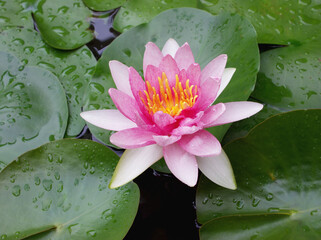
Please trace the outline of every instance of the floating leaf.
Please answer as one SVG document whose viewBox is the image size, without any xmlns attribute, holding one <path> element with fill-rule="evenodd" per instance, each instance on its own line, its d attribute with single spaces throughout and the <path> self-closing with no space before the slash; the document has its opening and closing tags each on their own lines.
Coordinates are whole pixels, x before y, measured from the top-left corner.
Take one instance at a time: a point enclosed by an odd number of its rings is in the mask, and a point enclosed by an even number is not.
<svg viewBox="0 0 321 240">
<path fill-rule="evenodd" d="M 93 35 L 89 28 L 90 25 L 88 19 L 90 18 L 91 14 L 90 10 L 85 6 L 81 0 L 57 0 L 53 1 L 49 0 L 41 0 L 38 5 L 34 15 L 38 28 L 45 42 L 54 48 L 67 50 L 79 48 L 93 39 Z"/>
<path fill-rule="evenodd" d="M 200 0 L 200 6 L 213 14 L 217 14 L 226 11 L 239 14 L 247 18 L 252 23 L 256 30 L 258 35 L 258 43 L 285 44 L 301 42 L 308 42 L 314 39 L 319 39 L 321 34 L 319 30 L 321 27 L 321 4 L 320 0 L 278 1 L 263 0 L 259 1 L 247 0 Z"/>
<path fill-rule="evenodd" d="M 0 175 L 0 208 L 2 213 L 0 217 L 0 238 L 5 239 L 25 238 L 31 235 L 30 239 L 89 239 L 95 236 L 95 239 L 112 240 L 123 239 L 133 221 L 136 214 L 139 201 L 139 190 L 136 184 L 130 183 L 116 190 L 109 189 L 108 185 L 118 158 L 112 151 L 102 145 L 95 142 L 86 140 L 67 139 L 47 144 L 24 154 L 5 168 Z"/>
<path fill-rule="evenodd" d="M 69 116 L 66 134 L 68 136 L 75 136 L 79 134 L 86 123 L 80 118 L 79 114 L 83 105 L 83 96 L 88 86 L 88 83 L 94 72 L 96 61 L 93 55 L 86 46 L 74 51 L 62 51 L 54 49 L 45 44 L 38 33 L 31 29 L 23 29 L 15 28 L 13 29 L 6 30 L 0 33 L 0 48 L 13 53 L 25 64 L 44 68 L 54 73 L 60 80 L 66 92 L 69 110 Z"/>
<path fill-rule="evenodd" d="M 30 0 L 1 0 L 0 3 L 0 27 L 16 26 L 33 27 L 33 22 L 32 18 L 31 11 L 26 10 L 30 3 Z"/>
<path fill-rule="evenodd" d="M 261 54 L 261 67 L 258 76 L 258 81 L 252 96 L 257 99 L 281 108 L 293 109 L 312 108 L 319 108 L 321 105 L 321 63 L 320 59 L 321 53 L 321 42 L 312 42 L 299 46 L 290 46 L 267 51 Z"/>
<path fill-rule="evenodd" d="M 83 0 L 84 4 L 87 6 L 91 9 L 95 11 L 105 11 L 113 9 L 119 7 L 124 3 L 127 1 L 125 0 Z"/>
<path fill-rule="evenodd" d="M 89 110 L 109 108 L 115 108 L 107 91 L 111 87 L 115 87 L 109 70 L 108 63 L 111 60 L 118 60 L 129 66 L 133 66 L 138 72 L 142 73 L 143 56 L 146 42 L 152 41 L 162 48 L 168 38 L 175 38 L 181 46 L 184 42 L 188 42 L 194 54 L 195 60 L 204 68 L 208 62 L 220 54 L 224 53 L 228 55 L 228 59 L 227 66 L 236 68 L 237 69 L 230 83 L 218 99 L 217 102 L 224 102 L 246 100 L 249 96 L 254 87 L 259 63 L 259 57 L 256 39 L 256 34 L 251 24 L 239 16 L 227 14 L 217 16 L 213 16 L 203 11 L 189 8 L 167 10 L 156 17 L 149 23 L 134 28 L 122 34 L 109 45 L 103 54 L 97 65 L 95 76 L 90 84 L 85 110 Z M 111 132 L 89 125 L 91 132 L 101 141 L 110 145 L 109 138 Z M 227 130 L 229 125 L 212 128 L 211 129 L 220 140 Z"/>
<path fill-rule="evenodd" d="M 168 9 L 182 7 L 197 7 L 197 0 L 183 0 L 185 1 L 177 0 L 156 0 L 152 1 L 148 0 L 127 0 L 122 6 L 116 16 L 114 21 L 113 26 L 115 30 L 121 32 L 125 31 L 142 23 L 148 22 L 154 17 L 160 13 Z"/>
<path fill-rule="evenodd" d="M 67 123 L 68 113 L 66 98 L 63 88 L 57 78 L 50 72 L 44 69 L 35 67 L 23 67 L 17 58 L 8 53 L 0 52 L 0 100 L 1 104 L 0 109 L 0 170 L 21 154 L 31 149 L 38 147 L 44 143 L 57 139 L 61 139 L 64 135 Z"/>
<path fill-rule="evenodd" d="M 321 110 L 299 110 L 277 115 L 265 121 L 253 129 L 248 136 L 227 144 L 224 148 L 233 166 L 238 187 L 235 191 L 224 189 L 212 183 L 203 176 L 200 181 L 197 194 L 197 207 L 198 221 L 203 224 L 200 233 L 201 239 L 250 239 L 251 237 L 261 239 L 317 239 L 321 233 L 320 217 L 321 211 L 321 197 L 320 193 L 321 179 L 320 157 L 321 153 Z"/>
</svg>

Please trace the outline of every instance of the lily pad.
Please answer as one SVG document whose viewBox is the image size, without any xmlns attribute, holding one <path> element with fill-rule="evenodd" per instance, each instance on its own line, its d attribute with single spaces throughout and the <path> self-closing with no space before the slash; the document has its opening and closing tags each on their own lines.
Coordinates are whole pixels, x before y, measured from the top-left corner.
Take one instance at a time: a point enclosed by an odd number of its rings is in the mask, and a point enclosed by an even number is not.
<svg viewBox="0 0 321 240">
<path fill-rule="evenodd" d="M 68 136 L 75 136 L 79 134 L 86 123 L 80 118 L 79 114 L 83 105 L 83 97 L 88 85 L 88 83 L 94 73 L 96 61 L 93 55 L 86 46 L 83 47 L 74 51 L 62 51 L 51 48 L 42 40 L 39 33 L 31 29 L 12 28 L 4 31 L 0 33 L 0 48 L 11 52 L 19 58 L 25 64 L 33 66 L 38 66 L 47 69 L 56 75 L 61 82 L 65 90 L 68 102 L 69 114 L 68 124 L 66 134 Z"/>
<path fill-rule="evenodd" d="M 136 184 L 130 183 L 116 190 L 109 189 L 108 184 L 119 157 L 109 149 L 93 141 L 72 139 L 66 139 L 46 144 L 24 154 L 5 168 L 0 175 L 0 202 L 1 216 L 0 237 L 10 239 L 17 238 L 21 239 L 32 235 L 29 239 L 87 239 L 91 238 L 107 240 L 115 240 L 123 238 L 132 224 L 137 211 L 139 200 L 139 190 Z"/>
<path fill-rule="evenodd" d="M 126 0 L 83 0 L 84 4 L 91 9 L 95 11 L 105 11 L 109 10 L 114 9 L 121 6 L 122 4 L 126 2 Z"/>
<path fill-rule="evenodd" d="M 177 0 L 152 0 L 154 1 L 146 0 L 129 0 L 124 3 L 117 14 L 114 20 L 113 26 L 115 30 L 119 32 L 123 32 L 142 23 L 148 22 L 154 17 L 160 13 L 168 9 L 183 7 L 192 7 L 196 8 L 197 4 L 197 0 L 183 0 L 185 1 Z"/>
<path fill-rule="evenodd" d="M 257 32 L 259 43 L 284 44 L 303 42 L 308 42 L 315 39 L 319 39 L 321 35 L 319 30 L 321 27 L 321 0 L 279 1 L 263 0 L 259 1 L 247 0 L 200 0 L 200 7 L 203 8 L 213 14 L 218 14 L 226 11 L 239 14 L 247 18 L 254 26 Z"/>
<path fill-rule="evenodd" d="M 44 69 L 36 67 L 26 67 L 22 66 L 18 59 L 8 53 L 0 52 L 0 100 L 1 104 L 0 109 L 0 170 L 20 155 L 29 150 L 38 147 L 44 143 L 57 139 L 63 138 L 67 124 L 68 112 L 66 99 L 64 91 L 58 79 L 50 72 Z"/>
<path fill-rule="evenodd" d="M 310 108 L 319 108 L 321 105 L 321 63 L 320 59 L 321 51 L 321 42 L 312 42 L 299 46 L 290 46 L 267 51 L 261 54 L 261 66 L 255 90 L 252 95 L 255 98 L 259 100 L 281 108 L 295 109 Z"/>
<path fill-rule="evenodd" d="M 321 197 L 320 193 L 321 181 L 321 167 L 320 162 L 321 146 L 321 109 L 298 110 L 277 115 L 256 126 L 247 136 L 224 146 L 225 151 L 229 157 L 235 173 L 238 189 L 234 191 L 225 189 L 212 183 L 203 176 L 200 180 L 196 197 L 198 221 L 203 224 L 200 233 L 201 239 L 249 239 L 253 238 L 262 239 L 318 239 L 321 233 L 320 217 L 321 209 Z"/>
<path fill-rule="evenodd" d="M 30 0 L 1 0 L 0 3 L 0 27 L 16 26 L 33 27 L 33 22 L 32 18 L 31 11 L 26 8 L 30 5 Z"/>
<path fill-rule="evenodd" d="M 89 28 L 90 24 L 88 20 L 91 16 L 91 12 L 84 4 L 81 0 L 57 0 L 53 1 L 49 0 L 41 0 L 38 4 L 37 9 L 34 14 L 34 17 L 40 32 L 45 42 L 54 48 L 67 50 L 79 48 L 93 39 L 93 33 Z"/>
<path fill-rule="evenodd" d="M 246 100 L 249 96 L 254 87 L 259 65 L 259 56 L 255 31 L 251 24 L 243 18 L 236 15 L 224 14 L 218 16 L 214 16 L 201 10 L 190 8 L 181 8 L 168 10 L 160 14 L 149 23 L 138 26 L 125 32 L 112 42 L 106 49 L 98 62 L 95 75 L 90 84 L 85 110 L 104 109 L 115 108 L 111 99 L 108 93 L 108 89 L 115 86 L 111 76 L 108 64 L 109 60 L 118 60 L 128 66 L 132 66 L 142 74 L 143 56 L 145 48 L 145 44 L 150 41 L 155 42 L 161 49 L 169 37 L 177 40 L 180 45 L 188 41 L 194 54 L 195 60 L 204 68 L 208 62 L 220 54 L 224 53 L 228 55 L 228 59 L 227 66 L 236 68 L 237 69 L 230 83 L 218 99 L 217 102 L 225 102 Z M 89 125 L 91 132 L 101 141 L 107 144 L 110 144 L 109 140 L 110 132 Z M 211 129 L 220 140 L 230 125 L 225 125 Z"/>
</svg>

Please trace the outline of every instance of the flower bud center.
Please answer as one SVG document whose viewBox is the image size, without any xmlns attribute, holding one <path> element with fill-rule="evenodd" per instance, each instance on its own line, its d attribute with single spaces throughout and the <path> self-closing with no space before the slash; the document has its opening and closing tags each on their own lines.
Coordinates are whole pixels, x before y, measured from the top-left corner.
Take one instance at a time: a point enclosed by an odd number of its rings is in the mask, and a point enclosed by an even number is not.
<svg viewBox="0 0 321 240">
<path fill-rule="evenodd" d="M 197 93 L 197 86 L 189 85 L 189 78 L 183 86 L 177 74 L 176 75 L 176 81 L 175 86 L 170 87 L 169 82 L 165 73 L 163 71 L 162 77 L 158 77 L 159 90 L 158 88 L 157 91 L 154 85 L 153 87 L 147 79 L 145 82 L 147 90 L 140 92 L 140 98 L 148 112 L 152 115 L 158 111 L 161 111 L 168 114 L 172 116 L 178 116 L 184 109 L 192 107 L 195 103 L 198 96 Z"/>
</svg>

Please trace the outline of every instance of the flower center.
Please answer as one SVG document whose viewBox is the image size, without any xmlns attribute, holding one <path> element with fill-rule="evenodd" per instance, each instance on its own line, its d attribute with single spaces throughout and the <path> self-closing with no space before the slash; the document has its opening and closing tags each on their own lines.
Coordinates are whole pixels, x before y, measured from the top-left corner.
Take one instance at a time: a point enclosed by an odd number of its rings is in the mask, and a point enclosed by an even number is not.
<svg viewBox="0 0 321 240">
<path fill-rule="evenodd" d="M 175 87 L 170 87 L 166 74 L 163 71 L 162 78 L 158 77 L 159 88 L 159 92 L 156 91 L 155 87 L 151 85 L 149 81 L 146 81 L 147 90 L 144 90 L 144 93 L 141 92 L 140 96 L 141 100 L 148 111 L 151 115 L 159 111 L 166 113 L 172 116 L 177 116 L 185 109 L 193 106 L 198 96 L 197 93 L 197 86 L 189 85 L 189 79 L 186 80 L 185 86 L 183 86 L 179 79 L 178 75 L 176 75 L 176 80 Z"/>
</svg>

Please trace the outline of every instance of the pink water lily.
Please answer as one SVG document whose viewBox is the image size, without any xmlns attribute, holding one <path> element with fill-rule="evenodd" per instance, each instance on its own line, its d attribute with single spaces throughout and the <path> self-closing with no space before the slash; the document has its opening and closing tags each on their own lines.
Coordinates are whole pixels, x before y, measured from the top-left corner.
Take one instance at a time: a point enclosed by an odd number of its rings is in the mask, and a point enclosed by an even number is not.
<svg viewBox="0 0 321 240">
<path fill-rule="evenodd" d="M 111 136 L 110 141 L 117 146 L 127 149 L 122 156 L 116 168 L 110 184 L 110 188 L 116 188 L 129 182 L 163 157 L 169 169 L 180 180 L 191 187 L 197 183 L 199 169 L 212 181 L 226 188 L 235 189 L 236 185 L 232 168 L 228 158 L 222 149 L 219 141 L 205 129 L 211 127 L 229 123 L 249 117 L 262 109 L 262 105 L 254 102 L 235 102 L 212 104 L 228 84 L 234 73 L 235 68 L 225 68 L 228 56 L 223 54 L 214 59 L 202 70 L 195 61 L 190 46 L 186 43 L 180 47 L 174 39 L 169 39 L 161 50 L 152 42 L 147 43 L 143 61 L 144 80 L 133 67 L 129 67 L 117 61 L 110 61 L 109 67 L 117 89 L 111 88 L 109 93 L 118 110 L 111 109 L 82 112 L 81 116 L 88 122 L 101 128 L 118 131 Z"/>
</svg>

